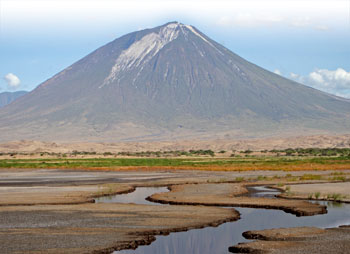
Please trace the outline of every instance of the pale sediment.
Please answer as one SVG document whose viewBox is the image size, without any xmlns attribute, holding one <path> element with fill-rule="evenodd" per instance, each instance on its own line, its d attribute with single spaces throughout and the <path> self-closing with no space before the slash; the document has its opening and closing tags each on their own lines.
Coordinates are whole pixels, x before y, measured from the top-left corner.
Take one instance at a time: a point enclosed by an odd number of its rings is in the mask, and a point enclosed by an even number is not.
<svg viewBox="0 0 350 254">
<path fill-rule="evenodd" d="M 67 205 L 7 206 L 0 207 L 0 239 L 1 253 L 48 253 L 109 253 L 114 250 L 136 247 L 140 244 L 149 244 L 156 235 L 210 226 L 216 226 L 225 222 L 237 220 L 240 214 L 233 209 L 211 207 L 175 206 L 161 206 L 126 204 L 101 203 L 97 204 Z"/>
<path fill-rule="evenodd" d="M 258 239 L 256 241 L 238 244 L 229 248 L 229 251 L 235 253 L 274 254 L 285 253 L 283 254 L 308 253 L 329 254 L 350 253 L 350 227 L 343 227 L 326 229 L 322 229 L 310 227 L 302 227 L 300 228 L 285 228 L 256 231 L 248 231 L 242 234 L 248 239 Z"/>
<path fill-rule="evenodd" d="M 342 202 L 346 203 L 350 203 L 350 182 L 326 182 L 322 183 L 315 183 L 303 184 L 303 183 L 287 185 L 278 189 L 284 190 L 288 187 L 289 191 L 281 194 L 280 197 L 288 199 L 299 199 L 324 200 Z"/>
<path fill-rule="evenodd" d="M 72 175 L 68 182 L 66 171 L 36 171 L 32 173 L 25 171 L 14 177 L 14 172 L 4 173 L 6 182 L 6 175 L 11 176 L 5 186 L 0 186 L 0 243 L 2 253 L 110 253 L 114 250 L 131 249 L 144 244 L 149 244 L 155 240 L 155 235 L 164 234 L 209 226 L 216 226 L 222 223 L 239 219 L 239 213 L 234 210 L 208 206 L 235 206 L 280 209 L 300 216 L 325 213 L 325 208 L 305 201 L 278 199 L 239 197 L 248 191 L 243 183 L 202 183 L 211 180 L 221 180 L 224 176 L 226 180 L 236 179 L 238 173 L 216 172 L 188 172 L 174 173 L 160 172 L 145 176 L 138 172 L 116 173 L 100 172 L 96 174 L 86 175 L 88 181 L 97 180 L 92 185 Z M 155 194 L 150 198 L 162 203 L 201 205 L 207 206 L 161 206 L 126 204 L 98 204 L 86 203 L 93 201 L 93 197 L 134 191 L 135 186 L 170 186 L 171 191 L 163 194 Z M 31 185 L 18 186 L 18 181 L 24 181 L 22 173 L 29 177 Z M 105 184 L 107 180 L 114 181 L 124 181 L 124 183 Z M 246 172 L 247 175 L 252 174 L 257 175 L 261 172 Z M 202 184 L 183 184 L 196 181 Z M 47 177 L 53 172 L 55 177 Z M 40 178 L 43 173 L 46 178 Z M 11 186 L 12 182 L 17 185 Z"/>
<path fill-rule="evenodd" d="M 168 204 L 187 205 L 227 206 L 236 207 L 258 208 L 273 209 L 277 209 L 300 216 L 309 216 L 317 214 L 323 214 L 327 212 L 326 207 L 318 204 L 313 204 L 306 201 L 294 200 L 263 198 L 239 197 L 236 195 L 243 194 L 245 187 L 241 184 L 221 183 L 219 184 L 196 184 L 178 185 L 170 187 L 170 192 L 154 194 L 147 199 L 151 201 Z"/>
<path fill-rule="evenodd" d="M 101 185 L 58 186 L 44 186 L 22 187 L 0 186 L 0 206 L 27 205 L 58 205 L 73 204 L 94 203 L 94 197 L 127 193 L 134 191 L 135 187 L 124 184 L 103 184 Z"/>
</svg>

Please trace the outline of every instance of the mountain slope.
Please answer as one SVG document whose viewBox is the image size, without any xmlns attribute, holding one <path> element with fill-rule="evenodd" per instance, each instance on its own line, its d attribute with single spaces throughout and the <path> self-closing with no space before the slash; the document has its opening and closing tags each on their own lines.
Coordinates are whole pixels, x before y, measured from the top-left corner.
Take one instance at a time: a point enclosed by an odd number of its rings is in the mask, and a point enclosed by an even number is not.
<svg viewBox="0 0 350 254">
<path fill-rule="evenodd" d="M 98 49 L 37 87 L 33 92 L 24 96 L 7 107 L 0 110 L 0 132 L 9 134 L 0 139 L 16 138 L 74 140 L 103 140 L 160 139 L 182 137 L 206 137 L 214 135 L 253 136 L 285 134 L 303 131 L 310 132 L 346 132 L 350 125 L 349 120 L 350 104 L 349 100 L 330 95 L 291 81 L 261 68 L 243 59 L 209 38 L 192 26 L 172 22 L 159 27 L 127 34 Z M 17 130 L 11 135 L 14 125 Z"/>
<path fill-rule="evenodd" d="M 27 93 L 27 91 L 18 91 L 14 92 L 4 92 L 0 93 L 0 107 L 2 107 L 6 105 L 11 103 L 13 101 Z"/>
</svg>

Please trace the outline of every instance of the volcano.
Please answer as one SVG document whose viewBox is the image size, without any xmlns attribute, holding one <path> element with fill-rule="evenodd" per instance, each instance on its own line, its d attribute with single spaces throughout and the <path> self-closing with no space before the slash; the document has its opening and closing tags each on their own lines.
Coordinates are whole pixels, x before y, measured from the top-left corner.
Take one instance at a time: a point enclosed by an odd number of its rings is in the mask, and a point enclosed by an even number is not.
<svg viewBox="0 0 350 254">
<path fill-rule="evenodd" d="M 171 22 L 162 26 L 135 32 L 125 35 L 101 47 L 41 84 L 37 88 L 8 105 L 0 109 L 0 141 L 26 139 L 68 141 L 99 141 L 160 140 L 186 138 L 255 137 L 315 133 L 338 133 L 347 132 L 350 128 L 350 101 L 345 99 L 322 92 L 279 76 L 247 61 L 211 39 L 194 27 L 176 22 Z"/>
</svg>

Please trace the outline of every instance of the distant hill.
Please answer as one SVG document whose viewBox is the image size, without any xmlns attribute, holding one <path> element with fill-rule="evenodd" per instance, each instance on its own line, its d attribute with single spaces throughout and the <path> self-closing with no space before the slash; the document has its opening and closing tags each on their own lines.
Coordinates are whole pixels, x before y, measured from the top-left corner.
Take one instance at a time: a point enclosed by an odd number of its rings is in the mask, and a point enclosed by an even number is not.
<svg viewBox="0 0 350 254">
<path fill-rule="evenodd" d="M 316 90 L 274 74 L 245 60 L 211 39 L 192 26 L 174 22 L 154 28 L 135 32 L 123 36 L 98 49 L 41 84 L 32 92 L 0 110 L 0 140 L 27 139 L 76 141 L 131 141 L 197 138 L 242 138 L 311 133 L 347 133 L 350 129 L 350 101 Z"/>
<path fill-rule="evenodd" d="M 15 92 L 4 92 L 0 93 L 0 107 L 2 107 L 6 105 L 11 103 L 13 101 L 27 93 L 29 92 L 25 91 L 17 91 Z"/>
</svg>

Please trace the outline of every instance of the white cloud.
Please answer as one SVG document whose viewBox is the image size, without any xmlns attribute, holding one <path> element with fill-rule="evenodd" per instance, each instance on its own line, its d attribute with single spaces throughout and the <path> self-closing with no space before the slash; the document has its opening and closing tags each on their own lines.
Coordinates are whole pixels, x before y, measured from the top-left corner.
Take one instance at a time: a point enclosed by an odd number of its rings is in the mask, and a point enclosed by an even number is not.
<svg viewBox="0 0 350 254">
<path fill-rule="evenodd" d="M 233 22 L 232 17 L 228 16 L 222 16 L 222 18 L 221 16 L 217 22 L 218 25 L 226 26 L 230 26 Z"/>
<path fill-rule="evenodd" d="M 56 31 L 53 27 L 63 27 L 68 30 L 78 27 L 88 27 L 92 24 L 96 24 L 100 27 L 105 24 L 112 25 L 123 25 L 128 22 L 141 24 L 148 20 L 158 21 L 171 17 L 183 18 L 188 16 L 195 20 L 205 20 L 209 23 L 214 22 L 224 26 L 247 26 L 278 25 L 309 26 L 320 28 L 346 26 L 348 29 L 348 0 L 307 0 L 302 1 L 288 0 L 214 0 L 128 0 L 101 0 L 97 1 L 69 0 L 2 0 L 2 8 L 7 11 L 2 15 L 7 28 L 11 32 L 11 28 L 21 29 L 28 32 L 28 26 L 45 28 Z M 61 19 L 63 13 L 66 19 Z M 25 19 L 27 24 L 22 24 Z"/>
<path fill-rule="evenodd" d="M 290 73 L 290 78 L 298 82 L 312 87 L 329 93 L 348 98 L 350 98 L 350 71 L 348 72 L 342 68 L 339 68 L 335 70 L 322 69 L 318 69 L 310 73 L 306 76 L 302 76 L 294 73 Z"/>
<path fill-rule="evenodd" d="M 317 72 L 313 72 L 309 74 L 309 76 L 310 80 L 319 84 L 324 84 L 325 80 L 324 82 L 323 76 L 319 73 Z"/>
<path fill-rule="evenodd" d="M 289 26 L 299 28 L 309 28 L 320 31 L 326 31 L 330 30 L 330 28 L 326 21 L 318 16 L 314 16 L 312 17 L 308 16 L 304 13 L 295 13 L 288 15 L 286 14 L 283 16 L 272 11 L 270 12 L 250 12 L 232 13 L 229 15 L 219 17 L 216 24 L 223 27 L 233 27 L 237 26 L 248 27 L 271 26 L 276 25 Z"/>
<path fill-rule="evenodd" d="M 228 27 L 237 26 L 235 25 L 253 27 L 255 26 L 266 25 L 276 24 L 281 22 L 284 21 L 284 18 L 276 14 L 259 14 L 248 12 L 244 12 L 246 13 L 238 13 L 228 16 L 223 16 L 218 19 L 217 24 L 223 26 Z"/>
<path fill-rule="evenodd" d="M 274 72 L 275 74 L 282 75 L 281 71 L 277 69 L 275 69 Z"/>
<path fill-rule="evenodd" d="M 218 8 L 208 8 L 215 14 L 220 12 L 220 16 L 216 19 L 216 23 L 224 27 L 234 27 L 238 26 L 249 27 L 274 26 L 279 26 L 299 28 L 307 28 L 321 31 L 325 31 L 336 28 L 348 26 L 348 1 L 344 0 L 340 0 L 336 1 L 332 0 L 312 0 L 304 1 L 286 0 L 282 1 L 274 0 L 257 1 L 253 0 L 239 0 L 235 1 L 225 1 L 232 4 L 222 4 L 223 8 L 219 10 Z"/>
<path fill-rule="evenodd" d="M 322 31 L 327 31 L 331 29 L 326 25 L 318 25 L 314 28 L 317 30 Z"/>
<path fill-rule="evenodd" d="M 294 73 L 290 73 L 290 77 L 294 80 L 298 80 L 300 76 L 299 75 Z"/>
<path fill-rule="evenodd" d="M 296 27 L 305 27 L 310 25 L 311 23 L 311 18 L 308 16 L 300 16 L 302 17 L 297 17 L 291 20 L 290 24 Z"/>
<path fill-rule="evenodd" d="M 13 89 L 14 89 L 18 88 L 21 82 L 19 78 L 14 74 L 13 73 L 9 73 L 4 76 L 4 80 L 7 82 L 8 88 Z"/>
</svg>

